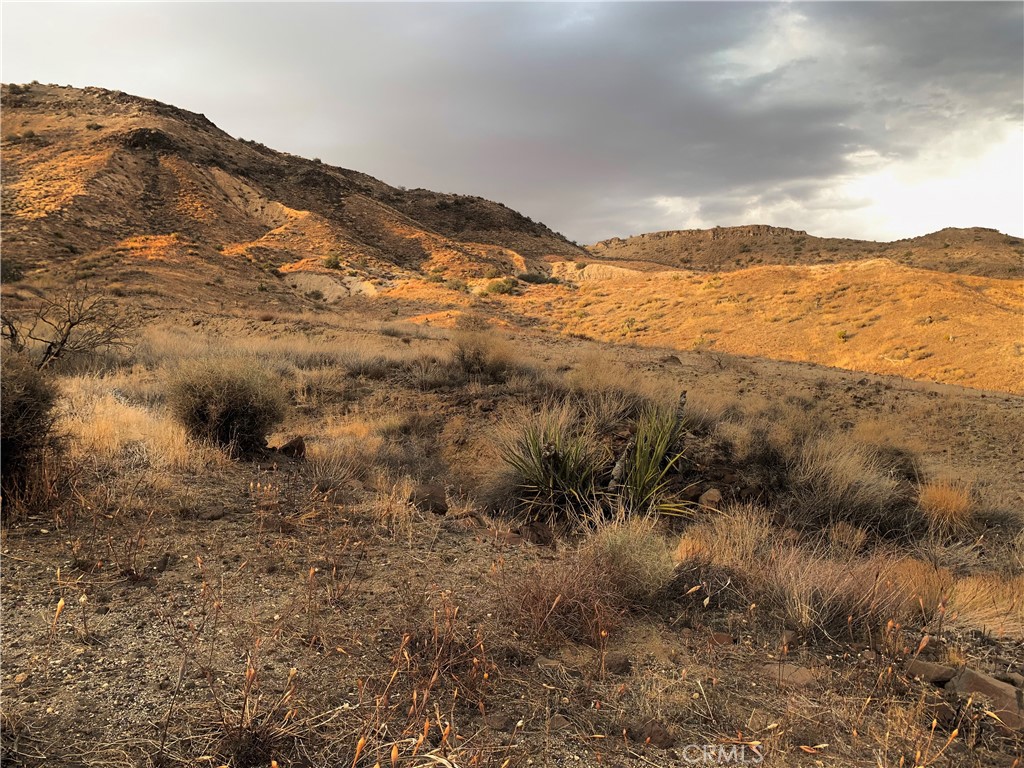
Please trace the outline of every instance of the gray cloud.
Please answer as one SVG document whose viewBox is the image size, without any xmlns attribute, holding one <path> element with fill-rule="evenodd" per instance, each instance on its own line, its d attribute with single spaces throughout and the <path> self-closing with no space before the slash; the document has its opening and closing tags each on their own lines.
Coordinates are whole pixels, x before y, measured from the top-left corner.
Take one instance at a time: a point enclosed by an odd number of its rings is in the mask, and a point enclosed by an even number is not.
<svg viewBox="0 0 1024 768">
<path fill-rule="evenodd" d="M 687 224 L 680 212 L 655 200 L 681 199 L 695 221 L 723 224 L 742 223 L 751 214 L 785 209 L 788 222 L 806 229 L 843 223 L 872 237 L 871 222 L 856 216 L 870 201 L 830 194 L 844 179 L 888 163 L 911 162 L 942 138 L 964 134 L 955 151 L 964 158 L 983 151 L 999 132 L 1022 121 L 1024 17 L 1019 3 L 677 4 L 164 4 L 148 5 L 4 5 L 3 79 L 100 85 L 145 95 L 204 113 L 230 133 L 378 176 L 391 183 L 476 194 L 503 201 L 581 241 Z"/>
</svg>

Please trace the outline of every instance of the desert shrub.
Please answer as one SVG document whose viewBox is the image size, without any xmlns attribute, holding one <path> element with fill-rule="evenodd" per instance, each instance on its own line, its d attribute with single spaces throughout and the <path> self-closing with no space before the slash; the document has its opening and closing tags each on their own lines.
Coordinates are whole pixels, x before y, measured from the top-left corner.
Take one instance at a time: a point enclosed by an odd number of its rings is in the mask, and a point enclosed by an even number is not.
<svg viewBox="0 0 1024 768">
<path fill-rule="evenodd" d="M 946 477 L 929 481 L 920 487 L 918 494 L 918 509 L 931 531 L 943 536 L 964 534 L 970 531 L 976 522 L 977 507 L 974 501 L 970 484 L 962 480 Z"/>
<path fill-rule="evenodd" d="M 499 436 L 499 452 L 507 471 L 506 482 L 519 505 L 533 516 L 552 520 L 579 523 L 588 515 L 596 500 L 598 476 L 607 461 L 607 454 L 596 436 L 593 425 L 575 405 L 565 402 L 558 404 L 545 404 L 537 413 L 521 413 L 511 418 L 502 426 Z"/>
<path fill-rule="evenodd" d="M 23 499 L 45 472 L 47 455 L 57 447 L 52 430 L 55 418 L 54 407 L 58 393 L 54 384 L 44 373 L 40 372 L 29 358 L 16 352 L 7 351 L 3 354 L 0 381 L 0 465 L 4 510 L 8 513 L 10 502 Z"/>
<path fill-rule="evenodd" d="M 543 273 L 527 272 L 516 274 L 517 279 L 523 282 L 534 284 L 556 284 L 560 282 L 557 277 L 551 276 Z"/>
<path fill-rule="evenodd" d="M 331 254 L 324 258 L 323 263 L 324 267 L 333 270 L 339 270 L 344 266 L 338 254 Z"/>
<path fill-rule="evenodd" d="M 500 381 L 511 370 L 526 370 L 526 366 L 520 361 L 508 341 L 492 333 L 484 332 L 461 331 L 452 336 L 453 348 L 452 352 L 454 365 L 468 377 Z"/>
<path fill-rule="evenodd" d="M 5 283 L 12 283 L 20 280 L 23 276 L 23 272 L 17 263 L 9 257 L 0 259 L 0 282 Z"/>
<path fill-rule="evenodd" d="M 508 295 L 513 294 L 518 290 L 519 283 L 515 278 L 507 277 L 506 278 L 495 280 L 487 285 L 483 292 L 487 294 L 493 294 Z"/>
<path fill-rule="evenodd" d="M 232 455 L 242 456 L 263 450 L 270 430 L 284 418 L 286 398 L 280 384 L 251 361 L 237 359 L 229 361 L 200 360 L 180 369 L 173 378 L 168 395 L 168 403 L 173 414 L 193 437 L 205 440 L 228 449 Z"/>
<path fill-rule="evenodd" d="M 628 445 L 622 466 L 624 470 L 619 491 L 623 509 L 632 513 L 655 512 L 673 514 L 684 514 L 687 510 L 682 504 L 672 500 L 668 491 L 671 473 L 682 456 L 675 450 L 680 433 L 679 414 L 673 409 L 651 405 L 645 408 L 637 421 L 634 435 Z"/>
</svg>

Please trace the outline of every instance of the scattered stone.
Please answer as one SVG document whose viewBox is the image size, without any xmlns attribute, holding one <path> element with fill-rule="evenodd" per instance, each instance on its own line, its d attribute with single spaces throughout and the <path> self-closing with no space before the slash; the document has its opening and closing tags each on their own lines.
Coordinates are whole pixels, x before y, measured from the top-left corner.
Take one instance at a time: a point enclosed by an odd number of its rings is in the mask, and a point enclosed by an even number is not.
<svg viewBox="0 0 1024 768">
<path fill-rule="evenodd" d="M 301 459 L 305 457 L 306 452 L 306 448 L 304 440 L 302 436 L 296 436 L 278 448 L 278 452 L 287 457 L 292 458 Z"/>
<path fill-rule="evenodd" d="M 760 671 L 763 677 L 766 677 L 781 685 L 800 687 L 809 686 L 819 681 L 820 673 L 812 669 L 791 664 L 768 663 L 761 666 Z"/>
<path fill-rule="evenodd" d="M 410 496 L 410 501 L 422 511 L 442 515 L 446 514 L 449 508 L 447 502 L 445 489 L 442 485 L 425 483 L 415 487 Z"/>
<path fill-rule="evenodd" d="M 544 546 L 555 548 L 556 544 L 556 538 L 554 530 L 547 524 L 538 521 L 534 521 L 519 528 L 517 533 L 525 540 L 538 546 Z"/>
<path fill-rule="evenodd" d="M 936 684 L 945 684 L 957 674 L 957 670 L 949 666 L 919 659 L 915 659 L 907 664 L 906 671 L 908 676 L 919 679 L 925 682 Z"/>
<path fill-rule="evenodd" d="M 715 509 L 719 509 L 723 499 L 722 493 L 716 488 L 711 488 L 700 495 L 698 502 L 701 506 Z"/>
<path fill-rule="evenodd" d="M 492 712 L 484 716 L 484 721 L 489 729 L 505 732 L 511 732 L 515 730 L 517 721 L 507 714 L 498 712 Z"/>
<path fill-rule="evenodd" d="M 947 691 L 963 696 L 984 697 L 988 705 L 986 709 L 992 712 L 999 718 L 1001 729 L 1008 733 L 1024 731 L 1024 691 L 976 670 L 964 668 L 948 681 L 945 687 Z"/>
<path fill-rule="evenodd" d="M 606 654 L 604 658 L 604 668 L 606 673 L 614 675 L 626 675 L 630 673 L 632 669 L 631 659 L 624 653 L 612 651 Z"/>
<path fill-rule="evenodd" d="M 632 741 L 639 743 L 647 743 L 662 749 L 668 749 L 674 746 L 676 740 L 662 723 L 656 720 L 651 720 L 643 723 L 633 723 L 627 726 L 626 735 Z"/>
<path fill-rule="evenodd" d="M 735 641 L 731 634 L 724 632 L 713 632 L 710 637 L 710 641 L 712 645 L 724 646 L 727 645 L 733 645 Z"/>
<path fill-rule="evenodd" d="M 571 723 L 568 718 L 560 714 L 554 714 L 547 723 L 550 731 L 564 730 L 565 729 L 571 727 Z"/>
<path fill-rule="evenodd" d="M 562 666 L 560 662 L 543 656 L 539 656 L 534 660 L 534 665 L 538 670 L 550 672 L 557 672 L 561 670 Z"/>
</svg>

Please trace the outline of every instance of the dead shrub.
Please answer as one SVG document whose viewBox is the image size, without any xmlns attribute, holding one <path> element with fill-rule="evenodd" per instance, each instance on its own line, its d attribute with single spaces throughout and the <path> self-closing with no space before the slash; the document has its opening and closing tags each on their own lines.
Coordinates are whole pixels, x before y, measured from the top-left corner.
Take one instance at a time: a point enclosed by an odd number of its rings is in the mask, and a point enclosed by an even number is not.
<svg viewBox="0 0 1024 768">
<path fill-rule="evenodd" d="M 229 361 L 199 360 L 184 366 L 173 376 L 168 395 L 168 403 L 173 414 L 192 436 L 228 449 L 233 456 L 250 455 L 265 449 L 267 436 L 273 426 L 284 418 L 286 398 L 279 383 L 250 361 L 234 359 Z"/>
<path fill-rule="evenodd" d="M 2 407 L 0 437 L 0 473 L 5 521 L 11 521 L 11 504 L 33 508 L 51 495 L 46 490 L 51 488 L 49 466 L 59 447 L 53 431 L 55 419 L 54 407 L 57 399 L 57 389 L 49 377 L 38 370 L 31 360 L 20 353 L 8 351 L 3 355 L 0 379 L 0 409 Z"/>
<path fill-rule="evenodd" d="M 555 563 L 533 565 L 505 577 L 501 589 L 501 597 L 508 619 L 540 643 L 583 642 L 600 645 L 609 633 L 617 627 L 627 613 L 649 607 L 671 580 L 674 572 L 670 546 L 649 519 L 633 518 L 604 525 L 577 549 Z"/>
</svg>

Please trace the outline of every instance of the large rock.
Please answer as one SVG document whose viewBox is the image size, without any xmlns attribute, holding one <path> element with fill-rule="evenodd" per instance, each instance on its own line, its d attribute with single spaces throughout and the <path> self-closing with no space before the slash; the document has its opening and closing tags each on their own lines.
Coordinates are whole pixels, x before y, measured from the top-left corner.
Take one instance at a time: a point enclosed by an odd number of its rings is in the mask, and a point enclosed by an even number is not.
<svg viewBox="0 0 1024 768">
<path fill-rule="evenodd" d="M 986 709 L 998 717 L 1004 731 L 1012 733 L 1024 731 L 1024 691 L 976 670 L 964 668 L 947 682 L 946 690 L 957 694 L 962 697 L 973 697 L 984 705 Z"/>
<path fill-rule="evenodd" d="M 723 499 L 722 493 L 717 488 L 710 488 L 701 495 L 698 502 L 700 506 L 715 509 L 719 509 L 722 503 Z"/>
</svg>

